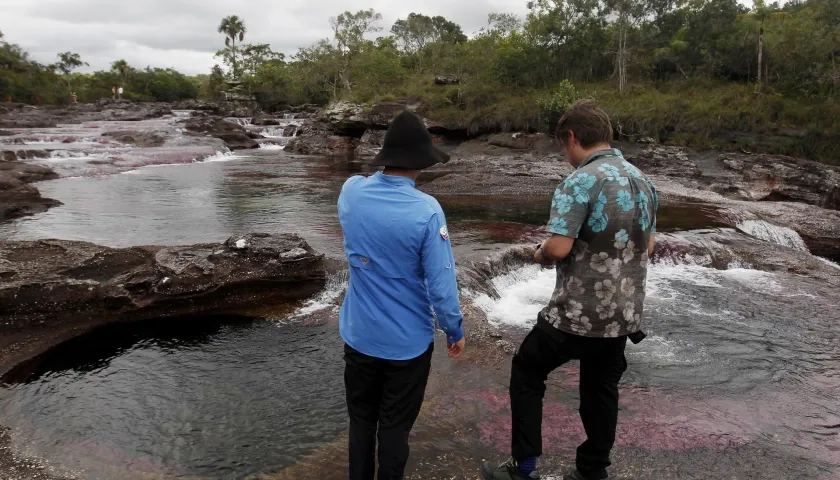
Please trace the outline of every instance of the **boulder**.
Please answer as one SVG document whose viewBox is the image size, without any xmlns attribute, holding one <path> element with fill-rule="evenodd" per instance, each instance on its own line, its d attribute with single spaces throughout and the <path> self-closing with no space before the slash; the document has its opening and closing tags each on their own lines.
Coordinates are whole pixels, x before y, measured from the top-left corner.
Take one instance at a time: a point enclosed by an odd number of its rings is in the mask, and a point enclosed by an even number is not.
<svg viewBox="0 0 840 480">
<path fill-rule="evenodd" d="M 185 129 L 189 132 L 197 134 L 205 134 L 223 140 L 231 150 L 259 148 L 259 142 L 254 140 L 263 137 L 252 132 L 248 132 L 245 128 L 239 125 L 228 121 L 216 116 L 203 115 L 189 118 L 186 122 Z"/>
<path fill-rule="evenodd" d="M 254 137 L 255 134 L 234 132 L 215 133 L 213 136 L 224 141 L 230 150 L 238 150 L 259 148 L 259 143 Z M 258 134 L 256 138 L 261 138 Z"/>
<path fill-rule="evenodd" d="M 0 164 L 0 222 L 46 211 L 49 208 L 62 205 L 59 201 L 41 197 L 39 189 L 27 184 L 39 181 L 54 179 L 59 176 L 49 168 L 19 162 L 2 160 Z"/>
<path fill-rule="evenodd" d="M 369 130 L 364 133 L 355 149 L 354 153 L 357 158 L 372 158 L 378 153 L 382 146 L 382 144 L 386 132 L 383 130 Z"/>
<path fill-rule="evenodd" d="M 295 125 L 289 125 L 284 128 L 283 132 L 283 136 L 286 137 L 293 137 L 297 134 L 299 130 L 299 126 Z"/>
<path fill-rule="evenodd" d="M 360 137 L 369 126 L 369 106 L 362 104 L 341 101 L 332 103 L 321 112 L 320 121 L 327 125 L 330 131 L 336 134 L 348 136 Z"/>
</svg>

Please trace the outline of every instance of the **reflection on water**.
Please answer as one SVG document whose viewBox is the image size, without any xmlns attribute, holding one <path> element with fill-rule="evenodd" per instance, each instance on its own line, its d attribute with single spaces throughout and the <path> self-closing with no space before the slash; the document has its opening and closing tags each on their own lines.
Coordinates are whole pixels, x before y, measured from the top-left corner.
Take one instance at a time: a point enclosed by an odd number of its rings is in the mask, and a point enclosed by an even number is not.
<svg viewBox="0 0 840 480">
<path fill-rule="evenodd" d="M 298 328 L 258 320 L 201 318 L 189 323 L 155 322 L 129 327 L 110 327 L 66 344 L 4 378 L 5 386 L 0 389 L 0 408 L 4 413 L 3 421 L 17 430 L 16 441 L 34 453 L 72 470 L 85 470 L 92 479 L 110 467 L 154 475 L 242 478 L 253 473 L 280 470 L 346 429 L 340 338 L 334 326 Z"/>
<path fill-rule="evenodd" d="M 60 200 L 65 204 L 38 215 L 0 224 L 0 240 L 27 240 L 45 238 L 80 240 L 117 247 L 140 245 L 176 245 L 222 241 L 232 235 L 245 232 L 294 232 L 303 235 L 316 249 L 328 253 L 341 252 L 342 238 L 335 205 L 343 182 L 351 175 L 372 173 L 373 167 L 340 159 L 294 156 L 271 150 L 259 150 L 230 156 L 221 156 L 204 163 L 146 167 L 114 175 L 66 178 L 37 184 L 43 196 Z M 539 234 L 548 218 L 550 195 L 507 198 L 487 198 L 471 196 L 437 196 L 447 216 L 457 253 L 501 248 L 505 245 L 526 241 Z M 714 210 L 702 207 L 665 207 L 660 214 L 659 227 L 662 232 L 715 225 Z M 430 175 L 420 177 L 418 184 L 431 179 Z"/>
</svg>

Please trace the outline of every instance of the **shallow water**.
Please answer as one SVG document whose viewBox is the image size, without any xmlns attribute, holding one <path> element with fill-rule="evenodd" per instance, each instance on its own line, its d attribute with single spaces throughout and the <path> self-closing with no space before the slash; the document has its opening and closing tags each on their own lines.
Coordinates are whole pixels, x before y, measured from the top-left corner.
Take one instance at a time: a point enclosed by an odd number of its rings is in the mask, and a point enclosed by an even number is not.
<svg viewBox="0 0 840 480">
<path fill-rule="evenodd" d="M 30 371 L 19 371 L 6 377 L 4 388 L 0 389 L 0 407 L 7 421 L 21 434 L 16 440 L 63 469 L 101 475 L 105 466 L 118 467 L 136 473 L 236 478 L 261 471 L 281 469 L 341 432 L 345 426 L 340 339 L 335 328 L 328 326 L 301 328 L 269 322 L 228 319 L 204 319 L 186 324 L 146 323 L 140 328 L 115 327 L 72 341 L 29 365 Z"/>
</svg>

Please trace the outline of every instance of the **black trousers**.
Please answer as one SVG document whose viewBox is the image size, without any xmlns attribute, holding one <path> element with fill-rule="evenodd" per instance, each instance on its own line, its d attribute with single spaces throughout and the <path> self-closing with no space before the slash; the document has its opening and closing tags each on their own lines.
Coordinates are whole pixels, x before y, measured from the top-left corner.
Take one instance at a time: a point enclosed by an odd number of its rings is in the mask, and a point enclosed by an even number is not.
<svg viewBox="0 0 840 480">
<path fill-rule="evenodd" d="M 345 382 L 347 405 L 350 419 L 349 442 L 349 480 L 374 480 L 377 437 L 379 444 L 378 457 L 379 463 L 378 480 L 402 480 L 409 455 L 408 437 L 421 408 L 430 371 L 433 348 L 433 343 L 424 354 L 414 359 L 403 361 L 393 361 L 367 356 L 345 344 Z"/>
<path fill-rule="evenodd" d="M 510 385 L 510 393 L 512 416 L 512 456 L 517 459 L 540 456 L 542 452 L 542 418 L 543 400 L 546 388 L 545 382 L 550 372 L 573 359 L 580 359 L 580 415 L 587 437 L 586 441 L 577 448 L 576 465 L 579 472 L 589 479 L 597 480 L 608 478 L 606 469 L 610 464 L 610 453 L 615 441 L 618 407 L 618 384 L 627 367 L 625 356 L 626 337 L 612 338 L 590 338 L 564 334 L 540 319 L 537 324 L 524 340 L 513 360 Z"/>
</svg>

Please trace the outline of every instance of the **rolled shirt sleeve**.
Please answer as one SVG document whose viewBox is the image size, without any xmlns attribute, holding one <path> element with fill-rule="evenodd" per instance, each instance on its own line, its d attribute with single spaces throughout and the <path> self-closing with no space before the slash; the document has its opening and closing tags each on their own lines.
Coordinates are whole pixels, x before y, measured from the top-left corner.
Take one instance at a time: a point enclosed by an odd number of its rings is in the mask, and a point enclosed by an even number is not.
<svg viewBox="0 0 840 480">
<path fill-rule="evenodd" d="M 574 238 L 578 238 L 581 229 L 588 217 L 590 206 L 590 191 L 595 185 L 597 179 L 591 175 L 584 173 L 572 175 L 561 185 L 556 190 L 552 202 L 550 218 L 547 229 L 550 233 Z"/>
<path fill-rule="evenodd" d="M 451 343 L 455 343 L 461 340 L 464 335 L 462 328 L 463 315 L 460 308 L 454 258 L 444 216 L 440 213 L 435 213 L 430 219 L 427 225 L 422 248 L 421 261 L 430 301 L 437 317 L 439 327 L 446 334 L 447 340 Z"/>
</svg>

